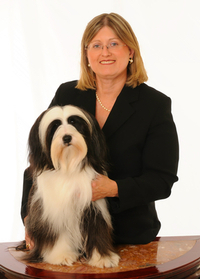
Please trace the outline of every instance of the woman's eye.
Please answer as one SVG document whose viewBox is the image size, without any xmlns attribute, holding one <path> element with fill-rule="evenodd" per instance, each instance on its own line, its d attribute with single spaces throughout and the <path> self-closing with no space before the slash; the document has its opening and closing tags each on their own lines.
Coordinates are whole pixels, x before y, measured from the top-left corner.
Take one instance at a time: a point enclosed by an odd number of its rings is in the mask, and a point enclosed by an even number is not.
<svg viewBox="0 0 200 279">
<path fill-rule="evenodd" d="M 116 42 L 111 42 L 110 45 L 110 47 L 114 47 L 118 46 L 118 43 Z"/>
<path fill-rule="evenodd" d="M 102 47 L 101 46 L 100 44 L 94 44 L 93 47 L 94 49 L 98 49 Z"/>
</svg>

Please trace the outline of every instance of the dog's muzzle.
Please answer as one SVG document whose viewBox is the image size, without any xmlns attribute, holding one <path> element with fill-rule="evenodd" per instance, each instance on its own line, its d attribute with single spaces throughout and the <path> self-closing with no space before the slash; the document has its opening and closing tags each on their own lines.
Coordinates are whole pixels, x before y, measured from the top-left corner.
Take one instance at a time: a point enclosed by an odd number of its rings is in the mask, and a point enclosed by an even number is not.
<svg viewBox="0 0 200 279">
<path fill-rule="evenodd" d="M 72 139 L 72 136 L 70 135 L 64 135 L 62 139 L 63 139 L 63 142 L 65 145 L 70 143 Z"/>
</svg>

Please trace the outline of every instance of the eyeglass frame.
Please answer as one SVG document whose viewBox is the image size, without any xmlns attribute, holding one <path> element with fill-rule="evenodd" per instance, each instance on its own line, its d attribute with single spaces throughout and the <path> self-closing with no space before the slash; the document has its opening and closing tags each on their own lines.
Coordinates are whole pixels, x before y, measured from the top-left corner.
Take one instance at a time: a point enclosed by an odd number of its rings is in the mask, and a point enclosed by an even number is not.
<svg viewBox="0 0 200 279">
<path fill-rule="evenodd" d="M 108 49 L 110 49 L 114 48 L 117 46 L 112 46 L 110 45 L 114 42 L 110 42 L 109 44 L 105 45 L 98 44 L 102 46 L 97 48 L 96 49 L 96 50 L 100 51 L 101 49 L 101 52 L 106 45 L 108 51 Z M 120 46 L 126 46 L 128 45 L 121 43 L 123 44 L 118 44 L 117 47 Z M 86 50 L 90 50 L 91 48 L 89 48 L 89 46 L 90 44 L 86 46 L 85 49 Z M 95 49 L 96 48 L 92 48 L 94 51 Z"/>
</svg>

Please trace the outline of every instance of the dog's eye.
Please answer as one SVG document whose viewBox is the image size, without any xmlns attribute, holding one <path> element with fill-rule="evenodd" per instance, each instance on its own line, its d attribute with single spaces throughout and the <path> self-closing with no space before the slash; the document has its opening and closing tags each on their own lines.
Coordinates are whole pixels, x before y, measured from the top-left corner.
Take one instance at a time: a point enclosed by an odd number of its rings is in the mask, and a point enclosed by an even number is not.
<svg viewBox="0 0 200 279">
<path fill-rule="evenodd" d="M 56 129 L 61 125 L 61 121 L 59 120 L 54 120 L 52 123 L 52 128 L 53 126 L 55 130 Z"/>
<path fill-rule="evenodd" d="M 46 138 L 47 140 L 46 144 L 48 148 L 49 150 L 50 148 L 52 139 L 54 135 L 54 134 L 59 126 L 63 124 L 62 123 L 61 120 L 57 119 L 53 121 L 52 121 L 48 127 L 46 134 Z"/>
<path fill-rule="evenodd" d="M 87 122 L 81 117 L 77 115 L 71 115 L 67 120 L 68 124 L 72 125 L 78 132 L 85 136 L 89 133 L 88 126 Z"/>
<path fill-rule="evenodd" d="M 74 125 L 76 122 L 75 117 L 72 116 L 68 118 L 67 122 L 72 125 Z"/>
<path fill-rule="evenodd" d="M 53 135 L 59 126 L 62 124 L 60 120 L 57 119 L 57 120 L 52 121 L 50 125 L 48 126 L 47 133 L 52 135 L 53 137 Z"/>
</svg>

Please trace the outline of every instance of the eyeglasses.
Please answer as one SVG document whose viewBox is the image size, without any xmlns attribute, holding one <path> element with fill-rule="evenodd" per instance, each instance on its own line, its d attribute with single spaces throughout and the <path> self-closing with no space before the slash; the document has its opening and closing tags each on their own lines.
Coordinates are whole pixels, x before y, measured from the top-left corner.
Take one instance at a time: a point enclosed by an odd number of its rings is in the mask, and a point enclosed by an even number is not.
<svg viewBox="0 0 200 279">
<path fill-rule="evenodd" d="M 126 44 L 123 44 L 116 41 L 113 41 L 106 45 L 103 45 L 104 44 L 93 42 L 95 43 L 90 43 L 85 49 L 90 51 L 95 52 L 97 53 L 102 51 L 104 47 L 105 46 L 111 51 L 116 51 L 123 47 L 124 46 L 126 46 Z"/>
</svg>

